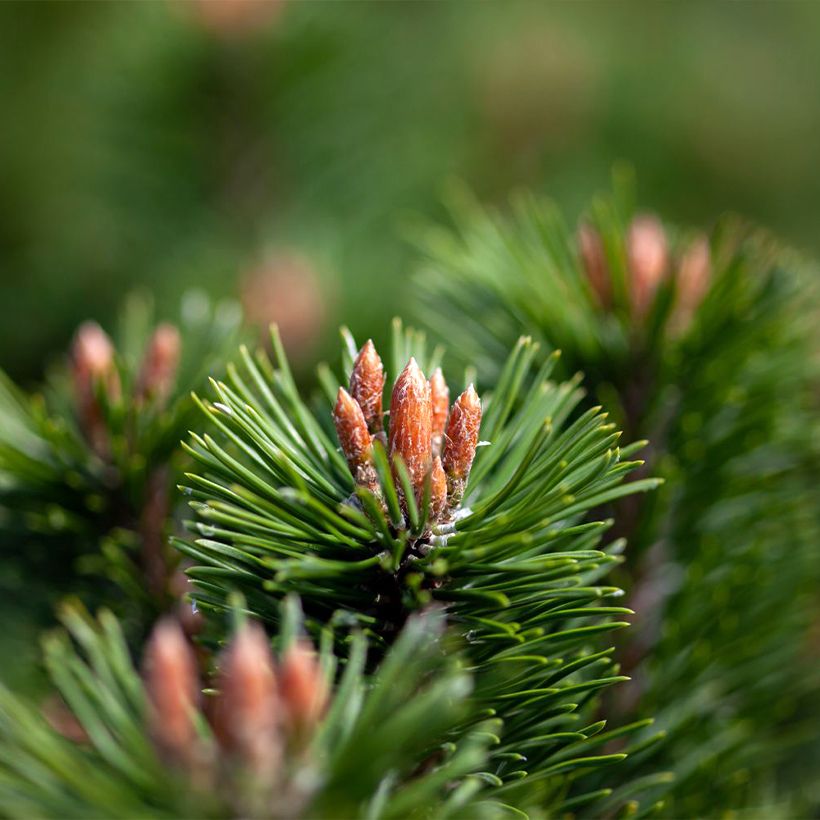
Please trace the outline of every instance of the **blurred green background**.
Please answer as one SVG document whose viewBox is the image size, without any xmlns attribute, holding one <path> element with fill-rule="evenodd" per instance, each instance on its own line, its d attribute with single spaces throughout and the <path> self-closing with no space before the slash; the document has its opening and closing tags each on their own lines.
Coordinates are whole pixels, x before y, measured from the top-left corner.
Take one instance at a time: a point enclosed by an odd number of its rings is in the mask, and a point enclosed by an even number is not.
<svg viewBox="0 0 820 820">
<path fill-rule="evenodd" d="M 443 184 L 451 177 L 463 178 L 484 200 L 503 202 L 510 188 L 524 184 L 553 195 L 572 212 L 607 183 L 613 161 L 627 159 L 637 168 L 642 203 L 672 219 L 705 225 L 726 209 L 738 210 L 812 252 L 820 249 L 815 210 L 820 194 L 817 136 L 820 132 L 820 3 L 743 4 L 342 3 L 217 0 L 155 2 L 7 2 L 0 5 L 0 364 L 23 382 L 37 379 L 48 356 L 62 349 L 76 324 L 90 315 L 106 322 L 127 291 L 144 284 L 156 293 L 161 308 L 171 314 L 182 291 L 196 284 L 217 295 L 244 293 L 257 317 L 282 319 L 291 349 L 306 365 L 325 352 L 339 320 L 378 336 L 405 302 L 412 254 L 405 232 L 415 216 L 437 218 Z"/>
</svg>

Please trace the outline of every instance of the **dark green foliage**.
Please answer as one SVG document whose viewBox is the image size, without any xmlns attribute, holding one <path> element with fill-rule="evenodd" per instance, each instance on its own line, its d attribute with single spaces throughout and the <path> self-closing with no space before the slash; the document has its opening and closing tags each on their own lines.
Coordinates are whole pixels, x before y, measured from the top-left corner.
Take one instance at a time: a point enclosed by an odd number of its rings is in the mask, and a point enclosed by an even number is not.
<svg viewBox="0 0 820 820">
<path fill-rule="evenodd" d="M 78 592 L 118 602 L 120 611 L 136 618 L 143 628 L 148 614 L 169 604 L 167 584 L 175 560 L 164 543 L 176 503 L 175 478 L 185 461 L 178 442 L 190 425 L 193 406 L 189 392 L 219 365 L 220 350 L 235 343 L 240 315 L 234 306 L 225 304 L 214 309 L 202 293 L 190 293 L 183 302 L 178 323 L 181 340 L 180 356 L 164 395 L 149 393 L 139 398 L 141 370 L 155 321 L 150 303 L 139 297 L 129 300 L 114 339 L 116 392 L 109 393 L 102 382 L 92 385 L 97 425 L 104 433 L 104 445 L 96 446 L 85 429 L 69 357 L 54 366 L 43 389 L 30 396 L 0 373 L 0 540 L 4 577 L 1 585 L 8 596 L 25 598 L 31 606 L 33 589 L 42 587 L 43 613 L 60 594 Z"/>
<path fill-rule="evenodd" d="M 621 497 L 656 486 L 654 478 L 624 484 L 622 479 L 640 463 L 629 460 L 640 445 L 618 449 L 618 434 L 597 407 L 566 421 L 583 396 L 575 381 L 561 384 L 548 380 L 556 357 L 536 369 L 537 345 L 524 338 L 515 347 L 491 393 L 485 393 L 481 436 L 489 445 L 479 447 L 462 508 L 453 523 L 429 529 L 413 503 L 404 518 L 383 450 L 374 449 L 384 507 L 372 492 L 356 487 L 336 445 L 328 399 L 334 400 L 339 383 L 327 368 L 320 373 L 325 395 L 314 415 L 300 399 L 275 332 L 273 362 L 242 349 L 241 365 L 228 367 L 226 382 L 214 382 L 214 402 L 201 402 L 215 434 L 194 435 L 190 451 L 201 466 L 184 487 L 198 518 L 190 527 L 200 537 L 177 545 L 193 562 L 194 598 L 203 613 L 223 611 L 234 588 L 242 591 L 252 612 L 275 624 L 281 597 L 296 591 L 302 598 L 309 628 L 315 632 L 327 623 L 356 622 L 383 652 L 410 613 L 434 600 L 443 604 L 450 622 L 467 642 L 466 651 L 477 678 L 476 705 L 505 721 L 499 744 L 493 750 L 491 781 L 497 795 L 553 811 L 576 803 L 594 812 L 623 801 L 609 789 L 582 797 L 583 787 L 573 783 L 584 770 L 621 760 L 631 746 L 610 741 L 638 727 L 603 732 L 596 692 L 622 680 L 601 635 L 623 627 L 629 611 L 608 600 L 622 594 L 605 580 L 624 546 L 622 541 L 603 541 L 611 522 L 588 515 Z M 423 337 L 395 326 L 391 375 L 395 376 L 413 353 L 428 370 L 439 354 L 425 355 Z M 357 346 L 346 332 L 345 373 L 349 373 Z"/>
<path fill-rule="evenodd" d="M 632 684 L 613 705 L 627 717 L 637 708 L 655 712 L 669 739 L 653 753 L 626 762 L 635 775 L 661 766 L 676 771 L 676 783 L 665 790 L 671 816 L 690 816 L 775 802 L 781 811 L 801 811 L 818 799 L 811 791 L 812 742 L 820 726 L 818 673 L 812 658 L 819 610 L 815 593 L 820 576 L 817 426 L 814 387 L 817 383 L 814 322 L 818 301 L 813 277 L 799 258 L 736 220 L 725 219 L 710 233 L 710 288 L 688 322 L 676 324 L 682 289 L 682 257 L 695 235 L 666 226 L 671 259 L 647 317 L 640 322 L 630 304 L 629 224 L 635 210 L 629 186 L 617 188 L 615 199 L 597 199 L 585 219 L 600 235 L 614 292 L 612 308 L 605 309 L 590 282 L 573 234 L 554 205 L 525 195 L 514 199 L 510 215 L 488 214 L 463 195 L 454 203 L 455 230 L 431 229 L 425 238 L 423 271 L 416 281 L 423 316 L 462 361 L 474 361 L 484 373 L 499 372 L 505 345 L 525 331 L 551 349 L 561 349 L 566 372 L 585 371 L 594 393 L 631 435 L 650 439 L 648 464 L 668 481 L 659 493 L 638 502 L 627 498 L 617 513 L 618 532 L 630 539 L 623 579 L 640 624 L 618 651 Z"/>
</svg>

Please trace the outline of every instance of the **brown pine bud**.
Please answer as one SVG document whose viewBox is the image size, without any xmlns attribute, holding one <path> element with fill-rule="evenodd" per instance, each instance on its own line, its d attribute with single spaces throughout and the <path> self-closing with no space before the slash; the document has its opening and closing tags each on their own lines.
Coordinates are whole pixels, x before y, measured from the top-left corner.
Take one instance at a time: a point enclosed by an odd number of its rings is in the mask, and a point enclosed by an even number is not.
<svg viewBox="0 0 820 820">
<path fill-rule="evenodd" d="M 601 306 L 606 309 L 610 308 L 612 304 L 612 284 L 603 246 L 599 233 L 591 226 L 583 223 L 578 229 L 577 238 L 579 252 L 584 270 L 590 285 Z"/>
<path fill-rule="evenodd" d="M 426 478 L 431 466 L 432 450 L 432 413 L 430 387 L 415 359 L 411 359 L 396 381 L 392 393 L 390 411 L 389 450 L 391 460 L 400 455 L 407 468 L 417 502 L 422 498 Z"/>
<path fill-rule="evenodd" d="M 168 323 L 157 326 L 149 341 L 143 358 L 137 383 L 137 398 L 143 400 L 154 398 L 161 402 L 165 402 L 173 389 L 180 358 L 181 340 L 180 333 L 176 327 Z"/>
<path fill-rule="evenodd" d="M 338 392 L 333 414 L 333 418 L 341 448 L 356 483 L 374 491 L 378 485 L 378 480 L 372 461 L 372 438 L 368 430 L 364 415 L 360 406 L 342 386 Z"/>
<path fill-rule="evenodd" d="M 445 511 L 447 499 L 447 482 L 441 459 L 437 454 L 433 459 L 430 477 L 431 486 L 429 519 L 431 524 L 438 522 Z"/>
<path fill-rule="evenodd" d="M 458 398 L 452 407 L 447 427 L 442 461 L 447 480 L 448 505 L 452 510 L 460 503 L 477 449 L 481 419 L 481 403 L 472 384 Z"/>
<path fill-rule="evenodd" d="M 110 400 L 115 401 L 120 397 L 120 382 L 114 359 L 114 348 L 109 338 L 99 325 L 94 322 L 86 322 L 78 329 L 73 342 L 71 354 L 71 372 L 75 393 L 79 423 L 87 440 L 98 454 L 105 457 L 109 450 L 108 435 L 102 410 L 97 399 L 98 385 L 102 385 L 103 390 Z"/>
<path fill-rule="evenodd" d="M 278 762 L 281 749 L 279 730 L 280 710 L 272 656 L 268 640 L 262 627 L 254 623 L 244 623 L 221 657 L 218 679 L 219 693 L 214 712 L 214 727 L 221 746 L 252 772 L 259 774 L 272 771 Z"/>
<path fill-rule="evenodd" d="M 441 448 L 449 411 L 449 389 L 443 376 L 441 368 L 437 368 L 430 379 L 430 385 L 432 416 L 432 450 L 434 456 L 441 454 Z"/>
<path fill-rule="evenodd" d="M 627 240 L 627 249 L 630 283 L 630 294 L 634 315 L 640 319 L 645 318 L 652 306 L 658 286 L 668 274 L 668 249 L 665 231 L 659 220 L 654 215 L 639 215 L 633 219 L 629 229 Z"/>
<path fill-rule="evenodd" d="M 371 339 L 366 344 L 361 348 L 354 364 L 350 379 L 350 393 L 362 409 L 368 430 L 373 434 L 380 432 L 383 428 L 383 419 L 382 404 L 384 384 L 386 378 L 382 362 Z"/>
<path fill-rule="evenodd" d="M 676 282 L 677 296 L 671 319 L 671 326 L 674 333 L 678 334 L 684 332 L 689 326 L 695 313 L 710 287 L 712 273 L 709 241 L 705 236 L 699 236 L 691 244 L 684 253 L 679 266 Z"/>
<path fill-rule="evenodd" d="M 291 730 L 303 739 L 310 734 L 317 724 L 324 712 L 328 702 L 329 692 L 327 681 L 322 673 L 315 653 L 307 641 L 301 640 L 291 645 L 283 657 L 280 668 L 280 690 L 283 705 L 286 709 Z"/>
<path fill-rule="evenodd" d="M 114 348 L 110 339 L 103 329 L 95 322 L 89 321 L 82 324 L 75 335 L 72 350 L 73 374 L 76 382 L 82 386 L 96 379 L 107 381 L 110 377 L 114 368 Z"/>
<path fill-rule="evenodd" d="M 187 764 L 192 762 L 196 754 L 197 735 L 194 719 L 199 698 L 199 684 L 194 655 L 180 627 L 174 620 L 167 618 L 162 620 L 155 626 L 148 642 L 143 662 L 144 673 L 149 703 L 148 717 L 151 734 L 160 752 L 174 763 Z"/>
</svg>

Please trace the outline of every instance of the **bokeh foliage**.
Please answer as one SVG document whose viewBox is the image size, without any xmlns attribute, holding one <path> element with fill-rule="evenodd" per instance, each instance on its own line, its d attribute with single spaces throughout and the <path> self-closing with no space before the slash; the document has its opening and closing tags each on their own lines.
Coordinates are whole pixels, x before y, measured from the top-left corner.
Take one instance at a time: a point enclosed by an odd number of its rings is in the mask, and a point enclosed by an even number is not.
<svg viewBox="0 0 820 820">
<path fill-rule="evenodd" d="M 499 201 L 518 184 L 547 190 L 571 210 L 580 209 L 619 158 L 636 163 L 646 201 L 672 219 L 707 223 L 727 208 L 738 209 L 797 243 L 818 249 L 813 207 L 820 189 L 812 135 L 820 131 L 820 107 L 814 87 L 820 61 L 815 45 L 820 13 L 813 3 L 738 7 L 717 5 L 545 4 L 291 3 L 247 32 L 231 36 L 199 22 L 196 2 L 30 4 L 23 1 L 0 6 L 0 84 L 4 126 L 0 134 L 0 297 L 0 364 L 15 377 L 31 377 L 41 369 L 46 353 L 63 348 L 74 327 L 90 314 L 101 320 L 118 308 L 123 291 L 143 282 L 171 305 L 192 282 L 220 296 L 234 292 L 238 274 L 270 246 L 294 246 L 307 252 L 332 296 L 324 353 L 330 355 L 336 325 L 356 315 L 358 333 L 377 336 L 406 298 L 409 251 L 397 240 L 405 213 L 439 214 L 439 185 L 448 174 L 465 178 L 484 200 Z"/>
<path fill-rule="evenodd" d="M 728 207 L 745 213 L 816 252 L 815 205 L 820 188 L 814 136 L 820 129 L 818 7 L 810 3 L 745 6 L 600 4 L 371 4 L 291 3 L 246 33 L 230 33 L 202 24 L 194 3 L 7 3 L 0 5 L 0 178 L 0 365 L 15 378 L 34 384 L 80 322 L 92 315 L 107 325 L 127 289 L 140 282 L 156 292 L 159 318 L 171 318 L 181 293 L 193 283 L 218 296 L 237 293 L 237 279 L 271 249 L 297 248 L 315 265 L 327 306 L 318 344 L 300 364 L 302 379 L 342 316 L 359 336 L 383 337 L 385 318 L 408 303 L 411 249 L 400 242 L 408 213 L 441 219 L 440 185 L 448 174 L 465 178 L 484 201 L 499 202 L 515 184 L 549 191 L 574 215 L 618 159 L 628 158 L 640 172 L 642 199 L 672 220 L 706 226 Z M 804 643 L 778 640 L 779 629 L 804 634 L 816 568 L 805 548 L 817 529 L 811 502 L 806 505 L 804 473 L 814 476 L 816 441 L 806 439 L 803 416 L 783 422 L 780 410 L 795 400 L 795 356 L 763 309 L 756 338 L 766 352 L 743 372 L 750 390 L 741 403 L 733 385 L 747 340 L 739 335 L 723 360 L 683 344 L 666 363 L 688 390 L 670 446 L 676 455 L 657 463 L 670 480 L 658 503 L 675 505 L 675 560 L 652 570 L 674 589 L 703 586 L 705 595 L 672 597 L 663 633 L 648 666 L 654 679 L 646 706 L 670 704 L 670 692 L 688 689 L 661 723 L 688 728 L 668 753 L 713 808 L 729 791 L 755 801 L 768 786 L 757 775 L 776 772 L 785 811 L 792 810 L 790 787 L 815 765 L 817 754 L 799 742 L 813 731 L 813 679 L 786 676 L 795 655 L 816 653 L 816 632 L 807 631 Z M 15 675 L 35 642 L 13 612 L 21 602 L 4 597 L 5 638 Z M 710 778 L 710 762 L 737 753 L 740 762 L 722 778 Z M 632 537 L 634 552 L 649 555 L 654 523 Z M 720 341 L 725 319 L 715 297 L 712 317 L 711 342 Z M 784 733 L 773 744 L 756 730 L 764 717 Z M 600 368 L 583 355 L 574 361 L 599 382 Z M 710 488 L 717 479 L 732 489 L 717 498 Z M 780 747 L 797 742 L 798 755 L 784 758 Z M 682 498 L 673 489 L 686 475 L 692 477 Z M 681 634 L 698 638 L 685 654 Z M 723 300 L 743 299 L 729 287 Z M 754 410 L 739 420 L 738 406 Z M 617 392 L 599 396 L 608 406 Z"/>
<path fill-rule="evenodd" d="M 685 289 L 683 258 L 698 234 L 667 225 L 668 260 L 647 313 L 635 309 L 636 262 L 631 247 L 636 209 L 633 184 L 618 173 L 614 195 L 595 199 L 582 219 L 600 239 L 612 294 L 597 289 L 579 245 L 579 234 L 554 202 L 525 194 L 514 197 L 507 211 L 486 211 L 461 188 L 452 198 L 451 227 L 432 226 L 423 237 L 424 257 L 416 282 L 421 314 L 461 358 L 494 373 L 503 361 L 503 346 L 524 329 L 551 349 L 561 349 L 566 373 L 586 371 L 593 394 L 632 435 L 649 438 L 648 465 L 667 480 L 662 490 L 637 504 L 627 500 L 616 515 L 628 544 L 623 582 L 643 624 L 636 640 L 620 647 L 624 668 L 633 678 L 631 695 L 620 704 L 625 713 L 651 703 L 669 737 L 654 755 L 631 763 L 651 769 L 661 762 L 677 773 L 675 782 L 663 786 L 670 816 L 688 816 L 744 806 L 800 814 L 818 800 L 814 784 L 819 688 L 813 645 L 818 613 L 819 550 L 816 316 L 818 307 L 815 267 L 765 233 L 731 217 L 716 223 L 708 238 L 708 287 L 683 325 L 675 322 Z"/>
</svg>

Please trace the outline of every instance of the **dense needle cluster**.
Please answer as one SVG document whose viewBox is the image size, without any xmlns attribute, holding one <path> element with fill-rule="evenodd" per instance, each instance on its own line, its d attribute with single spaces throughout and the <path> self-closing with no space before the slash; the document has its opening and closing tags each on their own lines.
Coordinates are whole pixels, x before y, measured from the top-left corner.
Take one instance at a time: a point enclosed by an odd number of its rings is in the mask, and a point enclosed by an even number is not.
<svg viewBox="0 0 820 820">
<path fill-rule="evenodd" d="M 478 444 L 481 419 L 481 404 L 472 383 L 449 408 L 449 389 L 439 367 L 427 381 L 415 358 L 411 358 L 393 386 L 389 412 L 389 434 L 385 440 L 382 405 L 385 377 L 382 362 L 372 342 L 368 340 L 358 353 L 350 378 L 350 390 L 339 387 L 333 418 L 340 444 L 351 472 L 357 484 L 373 492 L 379 492 L 379 482 L 373 459 L 373 447 L 387 444 L 389 458 L 404 512 L 411 503 L 426 517 L 427 535 L 436 526 L 452 520 L 460 505 Z"/>
<path fill-rule="evenodd" d="M 703 816 L 784 799 L 777 810 L 795 816 L 812 812 L 800 809 L 799 774 L 816 755 L 803 744 L 817 734 L 818 711 L 800 692 L 818 689 L 803 638 L 816 615 L 802 596 L 817 585 L 816 373 L 816 270 L 768 234 L 733 217 L 722 218 L 705 234 L 636 210 L 633 186 L 619 175 L 613 196 L 595 198 L 576 230 L 554 203 L 524 193 L 512 198 L 509 213 L 489 212 L 466 196 L 453 210 L 453 231 L 434 229 L 425 243 L 426 259 L 413 289 L 422 303 L 421 318 L 465 365 L 474 365 L 486 383 L 503 368 L 509 344 L 523 331 L 561 353 L 562 374 L 584 371 L 593 401 L 604 403 L 628 436 L 649 440 L 647 469 L 666 476 L 667 490 L 648 503 L 634 496 L 616 502 L 616 528 L 629 542 L 624 570 L 640 626 L 627 635 L 618 653 L 621 671 L 631 677 L 612 702 L 626 719 L 648 708 L 670 732 L 669 742 L 626 762 L 625 770 L 642 778 L 660 767 L 676 771 L 677 781 L 659 786 L 655 796 L 666 799 L 668 816 Z"/>
<path fill-rule="evenodd" d="M 187 581 L 178 571 L 179 559 L 167 543 L 178 502 L 175 486 L 183 462 L 179 443 L 196 411 L 189 389 L 220 364 L 222 347 L 232 342 L 238 330 L 239 314 L 229 303 L 212 309 L 207 299 L 195 293 L 184 297 L 179 314 L 172 322 L 157 322 L 150 302 L 138 297 L 130 297 L 111 337 L 93 320 L 80 325 L 63 360 L 50 369 L 44 383 L 32 394 L 20 389 L 0 372 L 0 563 L 17 567 L 20 575 L 48 583 L 21 584 L 21 589 L 42 588 L 44 597 L 55 598 L 66 593 L 81 594 L 88 605 L 107 603 L 129 619 L 134 635 L 141 634 L 158 613 L 174 606 Z"/>
<path fill-rule="evenodd" d="M 191 561 L 192 596 L 210 628 L 231 606 L 231 595 L 240 591 L 250 611 L 273 630 L 282 622 L 278 602 L 294 593 L 301 599 L 307 631 L 346 659 L 350 650 L 338 627 L 360 629 L 371 644 L 366 670 L 372 672 L 391 655 L 417 612 L 440 611 L 448 628 L 444 655 L 459 646 L 476 684 L 470 703 L 476 722 L 492 715 L 494 740 L 484 784 L 505 803 L 524 806 L 543 785 L 543 802 L 556 809 L 589 802 L 602 816 L 621 807 L 627 791 L 577 779 L 570 790 L 561 773 L 572 768 L 600 767 L 620 762 L 633 746 L 632 737 L 611 748 L 608 742 L 646 729 L 640 745 L 657 742 L 647 720 L 605 730 L 594 693 L 624 681 L 602 636 L 629 626 L 631 611 L 618 605 L 619 589 L 603 581 L 625 545 L 606 536 L 612 522 L 597 515 L 617 498 L 655 488 L 657 480 L 624 481 L 641 463 L 632 459 L 643 443 L 621 446 L 618 432 L 599 407 L 576 413 L 583 394 L 575 380 L 559 384 L 550 378 L 558 356 L 541 356 L 538 345 L 526 337 L 514 345 L 500 374 L 481 399 L 470 385 L 453 403 L 439 366 L 443 350 L 427 351 L 424 336 L 395 322 L 391 357 L 383 364 L 371 342 L 361 346 L 343 329 L 342 379 L 328 366 L 318 369 L 322 393 L 308 405 L 299 393 L 275 326 L 271 338 L 272 357 L 240 348 L 240 359 L 227 367 L 225 381 L 212 381 L 214 399 L 197 399 L 209 425 L 185 446 L 197 463 L 182 487 L 196 518 L 186 523 L 193 537 L 173 541 Z M 419 759 L 422 773 L 439 758 L 427 748 Z M 383 396 L 388 379 L 393 382 L 388 405 Z"/>
<path fill-rule="evenodd" d="M 123 399 L 122 381 L 116 362 L 116 349 L 105 331 L 96 322 L 86 322 L 77 330 L 72 347 L 70 372 L 74 390 L 78 423 L 89 444 L 100 457 L 109 458 L 111 449 L 110 434 L 105 416 L 105 405 L 118 405 Z M 174 325 L 163 323 L 154 330 L 146 345 L 130 399 L 134 407 L 143 407 L 148 401 L 160 406 L 166 403 L 174 386 L 181 353 L 181 339 L 179 331 Z"/>
<path fill-rule="evenodd" d="M 428 816 L 470 816 L 480 820 L 506 816 L 505 808 L 483 793 L 481 775 L 498 721 L 479 720 L 469 727 L 471 680 L 455 655 L 441 652 L 444 621 L 440 611 L 412 617 L 373 675 L 365 673 L 368 642 L 360 630 L 346 631 L 349 653 L 341 666 L 324 638 L 318 652 L 303 634 L 299 601 L 291 597 L 282 603 L 282 630 L 270 639 L 258 624 L 243 620 L 236 609 L 228 641 L 214 657 L 200 645 L 194 653 L 179 625 L 170 618 L 158 622 L 144 650 L 141 676 L 127 652 L 121 627 L 109 611 L 92 618 L 82 607 L 66 606 L 60 615 L 65 627 L 44 640 L 45 664 L 55 689 L 48 714 L 22 701 L 0 683 L 0 813 L 5 817 L 197 818 L 263 820 L 370 817 L 374 820 L 395 820 L 414 815 L 420 803 Z M 212 688 L 201 688 L 206 677 Z"/>
</svg>

